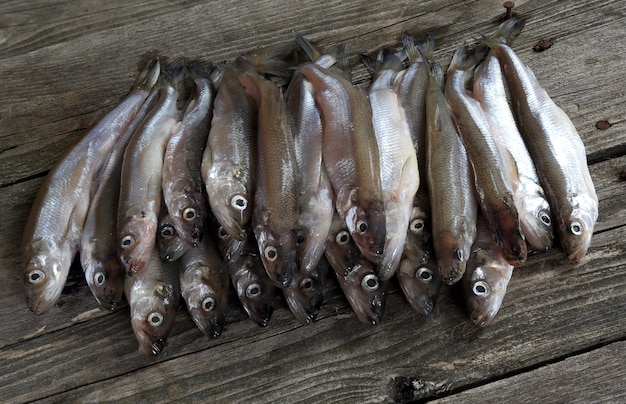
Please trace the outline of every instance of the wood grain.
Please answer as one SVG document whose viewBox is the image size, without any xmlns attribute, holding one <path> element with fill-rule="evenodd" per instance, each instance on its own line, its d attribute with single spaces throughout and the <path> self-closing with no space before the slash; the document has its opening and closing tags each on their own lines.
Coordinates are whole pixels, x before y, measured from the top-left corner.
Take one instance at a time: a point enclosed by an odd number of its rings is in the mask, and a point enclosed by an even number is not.
<svg viewBox="0 0 626 404">
<path fill-rule="evenodd" d="M 626 15 L 626 3 L 610 1 L 516 1 L 515 13 L 529 22 L 513 46 L 559 105 L 570 115 L 586 146 L 591 173 L 600 199 L 600 215 L 589 253 L 580 264 L 567 263 L 558 247 L 546 254 L 532 254 L 526 264 L 515 270 L 500 313 L 488 328 L 477 329 L 468 322 L 457 288 L 444 288 L 432 317 L 422 318 L 412 312 L 394 281 L 391 286 L 385 316 L 381 325 L 372 328 L 358 323 L 334 281 L 330 283 L 318 321 L 307 327 L 296 322 L 279 296 L 270 326 L 261 329 L 249 320 L 234 300 L 222 336 L 211 340 L 201 334 L 182 307 L 164 353 L 157 358 L 142 357 L 137 350 L 126 307 L 110 314 L 97 308 L 78 267 L 74 269 L 58 305 L 44 316 L 34 316 L 25 305 L 21 284 L 19 244 L 26 217 L 42 179 L 61 153 L 127 92 L 146 54 L 155 50 L 173 60 L 182 56 L 210 61 L 233 60 L 237 55 L 278 42 L 291 40 L 291 30 L 298 30 L 325 50 L 342 41 L 350 52 L 372 52 L 384 46 L 398 47 L 402 30 L 418 35 L 433 31 L 437 47 L 435 56 L 445 67 L 458 44 L 494 32 L 504 11 L 502 1 L 472 0 L 370 2 L 362 0 L 312 2 L 263 0 L 250 5 L 230 0 L 217 2 L 152 0 L 140 2 L 46 1 L 25 0 L 0 3 L 0 202 L 3 221 L 0 238 L 0 402 L 122 401 L 263 402 L 288 401 L 401 402 L 442 397 L 443 402 L 513 399 L 530 390 L 540 400 L 552 391 L 565 401 L 623 401 L 621 366 L 626 330 L 622 312 L 626 304 L 626 206 L 626 187 L 617 174 L 626 167 L 626 92 L 622 84 L 626 49 L 622 36 Z M 366 87 L 370 76 L 354 54 L 354 82 Z M 554 46 L 539 54 L 531 49 L 541 37 L 554 39 Z M 604 131 L 595 126 L 604 119 L 612 125 Z"/>
</svg>

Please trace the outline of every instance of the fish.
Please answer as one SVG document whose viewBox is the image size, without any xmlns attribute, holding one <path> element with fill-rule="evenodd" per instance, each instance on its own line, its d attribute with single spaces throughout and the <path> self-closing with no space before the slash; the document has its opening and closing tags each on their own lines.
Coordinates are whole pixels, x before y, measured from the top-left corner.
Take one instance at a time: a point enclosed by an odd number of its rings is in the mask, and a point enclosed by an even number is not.
<svg viewBox="0 0 626 404">
<path fill-rule="evenodd" d="M 396 272 L 400 287 L 411 308 L 423 316 L 429 316 L 433 310 L 442 285 L 442 280 L 439 273 L 432 244 L 430 213 L 423 210 L 419 207 L 430 204 L 419 201 L 419 195 L 416 195 L 412 210 L 402 257 Z M 422 196 L 428 198 L 427 194 Z"/>
<path fill-rule="evenodd" d="M 297 271 L 301 273 L 301 278 L 316 271 L 318 264 L 324 253 L 325 244 L 331 224 L 334 211 L 334 196 L 331 184 L 322 162 L 322 122 L 320 113 L 315 103 L 311 83 L 307 81 L 301 73 L 296 71 L 285 93 L 285 101 L 294 139 L 298 177 L 298 225 L 299 231 L 297 237 Z"/>
<path fill-rule="evenodd" d="M 241 241 L 232 237 L 221 228 L 219 232 L 221 240 L 217 243 L 223 245 L 220 249 L 223 257 L 225 249 L 234 251 L 225 261 L 228 267 L 231 281 L 239 299 L 250 319 L 263 328 L 268 325 L 274 310 L 273 298 L 276 288 L 265 271 L 258 248 L 258 245 L 251 232 L 247 240 Z"/>
<path fill-rule="evenodd" d="M 443 72 L 437 63 L 432 63 L 429 67 L 429 80 L 426 97 L 426 114 L 427 126 L 426 137 L 427 183 L 431 209 L 433 245 L 436 256 L 438 270 L 444 283 L 450 285 L 459 281 L 463 275 L 472 244 L 476 235 L 477 202 L 475 198 L 472 170 L 464 147 L 452 118 L 450 108 L 442 90 L 443 86 Z"/>
<path fill-rule="evenodd" d="M 332 186 L 335 197 L 335 209 L 348 226 L 352 237 L 363 254 L 369 259 L 375 262 L 381 261 L 386 239 L 386 223 L 381 178 L 380 158 L 372 121 L 372 112 L 366 93 L 361 89 L 354 86 L 348 78 L 337 69 L 331 69 L 323 65 L 329 59 L 322 56 L 315 62 L 304 63 L 297 69 L 312 86 L 314 96 L 322 117 L 323 127 L 322 150 L 324 167 Z"/>
<path fill-rule="evenodd" d="M 184 254 L 186 250 L 193 247 L 193 245 L 186 242 L 179 234 L 173 224 L 169 214 L 162 214 L 162 217 L 159 219 L 156 240 L 156 244 L 161 260 L 167 262 L 172 262 L 177 260 Z M 162 207 L 161 212 L 167 212 L 166 208 Z"/>
<path fill-rule="evenodd" d="M 353 312 L 359 321 L 365 324 L 376 325 L 382 321 L 386 299 L 386 293 L 388 281 L 381 281 L 377 275 L 378 271 L 376 264 L 366 258 L 356 245 L 344 220 L 335 213 L 329 234 L 325 251 L 325 255 Z"/>
<path fill-rule="evenodd" d="M 553 214 L 555 232 L 568 259 L 573 262 L 579 262 L 585 255 L 590 245 L 594 227 L 598 217 L 598 199 L 587 163 L 585 146 L 570 118 L 552 99 L 538 81 L 534 74 L 506 43 L 506 37 L 525 25 L 523 20 L 509 19 L 502 24 L 493 38 L 483 41 L 498 59 L 511 95 L 514 116 L 529 152 L 534 162 Z"/>
<path fill-rule="evenodd" d="M 289 308 L 299 322 L 306 325 L 313 323 L 317 316 L 322 305 L 324 297 L 324 291 L 326 283 L 329 265 L 325 257 L 322 256 L 319 260 L 315 269 L 308 272 L 303 272 L 301 267 L 296 267 L 293 280 L 289 286 L 283 289 L 283 295 Z"/>
<path fill-rule="evenodd" d="M 117 227 L 117 213 L 122 161 L 125 149 L 133 133 L 154 106 L 157 98 L 157 93 L 152 92 L 112 149 L 111 153 L 94 178 L 91 199 L 83 227 L 79 251 L 80 260 L 87 283 L 93 295 L 102 308 L 109 310 L 113 310 L 124 303 L 124 290 L 125 272 L 117 253 L 117 241 L 115 236 Z"/>
<path fill-rule="evenodd" d="M 202 242 L 195 247 L 187 250 L 180 259 L 180 278 L 181 292 L 194 323 L 207 336 L 217 337 L 221 335 L 225 322 L 225 315 L 228 303 L 229 285 L 229 271 L 227 267 L 222 261 L 215 242 L 212 237 L 203 237 Z"/>
<path fill-rule="evenodd" d="M 158 220 L 162 199 L 162 180 L 163 160 L 168 140 L 180 125 L 180 113 L 176 104 L 178 96 L 177 86 L 182 77 L 182 69 L 172 68 L 163 74 L 158 85 L 159 98 L 156 105 L 131 138 L 125 152 L 122 167 L 117 226 L 118 253 L 128 276 L 132 276 L 142 270 L 155 245 Z"/>
<path fill-rule="evenodd" d="M 512 275 L 514 267 L 508 263 L 504 256 L 502 247 L 496 244 L 493 229 L 483 215 L 479 215 L 477 226 L 477 237 L 472 247 L 472 251 L 469 257 L 465 273 L 460 283 L 462 288 L 465 302 L 471 321 L 478 327 L 483 327 L 491 323 L 501 306 L 506 292 L 507 287 Z"/>
<path fill-rule="evenodd" d="M 213 101 L 215 94 L 212 81 L 200 67 L 186 65 L 187 76 L 193 80 L 195 85 L 195 94 L 187 107 L 177 131 L 172 134 L 168 141 L 164 157 L 162 177 L 162 186 L 163 196 L 171 221 L 181 238 L 193 245 L 197 245 L 202 239 L 204 228 L 205 217 L 209 208 L 207 199 L 204 194 L 204 183 L 201 176 L 201 164 L 209 133 L 213 109 Z"/>
<path fill-rule="evenodd" d="M 514 194 L 515 202 L 519 215 L 522 231 L 529 246 L 538 251 L 548 251 L 552 245 L 554 234 L 551 209 L 538 175 L 533 161 L 520 134 L 507 98 L 507 90 L 497 57 L 490 53 L 487 57 L 479 66 L 474 74 L 473 95 L 480 103 L 489 122 L 494 137 L 503 155 L 508 153 L 513 160 L 519 178 L 514 184 Z"/>
<path fill-rule="evenodd" d="M 239 76 L 239 80 L 249 94 L 255 101 L 258 107 L 257 164 L 257 179 L 252 220 L 252 227 L 259 246 L 264 267 L 275 285 L 285 289 L 292 281 L 296 262 L 296 254 L 298 215 L 298 178 L 294 139 L 291 129 L 282 92 L 276 85 L 260 76 L 255 72 L 249 70 Z"/>
<path fill-rule="evenodd" d="M 507 261 L 514 265 L 524 263 L 527 255 L 527 245 L 522 231 L 514 194 L 514 182 L 518 176 L 513 162 L 507 162 L 491 132 L 491 127 L 480 104 L 466 88 L 466 83 L 473 77 L 473 69 L 484 56 L 487 49 L 481 47 L 470 53 L 468 46 L 464 44 L 458 47 L 448 69 L 445 92 L 461 137 L 473 169 L 475 187 L 481 209 L 490 223 L 494 227 L 498 241 L 502 243 Z"/>
<path fill-rule="evenodd" d="M 386 222 L 386 238 L 378 275 L 381 280 L 388 280 L 393 276 L 402 256 L 414 198 L 420 183 L 417 156 L 406 114 L 399 95 L 393 86 L 396 75 L 403 69 L 402 60 L 386 49 L 379 53 L 374 64 L 363 55 L 367 65 L 373 65 L 373 80 L 369 90 L 369 100 L 372 111 L 372 119 L 379 153 L 381 182 Z"/>
<path fill-rule="evenodd" d="M 23 284 L 27 305 L 33 313 L 39 315 L 48 312 L 57 302 L 65 285 L 70 266 L 78 250 L 93 186 L 93 179 L 117 141 L 136 115 L 148 96 L 157 79 L 160 69 L 158 61 L 152 59 L 138 75 L 129 94 L 112 110 L 92 125 L 78 142 L 69 148 L 50 171 L 39 190 L 31 208 L 23 233 L 21 247 Z"/>
<path fill-rule="evenodd" d="M 213 116 L 206 146 L 202 159 L 201 172 L 211 209 L 220 225 L 233 237 L 243 241 L 247 238 L 246 227 L 251 220 L 254 203 L 254 190 L 256 186 L 257 158 L 257 106 L 239 82 L 238 77 L 243 71 L 236 62 L 225 66 L 213 105 Z"/>
<path fill-rule="evenodd" d="M 130 307 L 131 323 L 134 333 L 139 345 L 139 350 L 142 354 L 155 356 L 161 353 L 165 347 L 166 339 L 173 328 L 180 297 L 180 289 L 177 264 L 171 263 L 163 263 L 160 259 L 156 250 L 152 250 L 146 262 L 142 271 L 131 277 L 126 276 L 124 291 Z"/>
</svg>

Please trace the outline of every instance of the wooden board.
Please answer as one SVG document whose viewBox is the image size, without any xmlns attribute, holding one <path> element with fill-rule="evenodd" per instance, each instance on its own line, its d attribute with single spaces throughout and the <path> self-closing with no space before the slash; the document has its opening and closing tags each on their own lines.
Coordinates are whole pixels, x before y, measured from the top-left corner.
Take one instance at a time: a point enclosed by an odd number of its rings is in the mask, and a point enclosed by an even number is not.
<svg viewBox="0 0 626 404">
<path fill-rule="evenodd" d="M 500 1 L 423 1 L 373 2 L 356 0 L 315 2 L 263 1 L 251 6 L 236 1 L 208 2 L 66 2 L 6 1 L 0 7 L 0 209 L 5 219 L 0 229 L 0 399 L 16 403 L 41 399 L 52 402 L 117 400 L 170 401 L 180 398 L 191 401 L 404 401 L 445 396 L 450 400 L 470 399 L 474 388 L 491 395 L 503 391 L 513 398 L 520 380 L 530 383 L 549 371 L 555 384 L 570 377 L 568 367 L 549 364 L 580 363 L 580 352 L 606 359 L 626 336 L 623 309 L 626 305 L 625 186 L 617 174 L 626 166 L 624 124 L 626 101 L 622 84 L 626 46 L 623 40 L 626 3 L 605 1 L 518 1 L 514 11 L 529 22 L 513 47 L 560 106 L 569 113 L 584 142 L 600 202 L 600 215 L 589 253 L 580 264 L 569 264 L 558 249 L 531 256 L 526 264 L 514 272 L 502 309 L 491 326 L 479 330 L 469 323 L 456 289 L 444 288 L 434 313 L 426 319 L 412 312 L 395 283 L 391 285 L 384 321 L 376 328 L 359 324 L 335 283 L 331 281 L 318 321 L 308 327 L 298 324 L 280 299 L 269 327 L 260 328 L 247 319 L 242 309 L 233 303 L 223 335 L 212 340 L 202 335 L 182 308 L 164 354 L 155 359 L 139 355 L 126 308 L 110 314 L 98 309 L 77 267 L 56 307 L 44 316 L 34 316 L 25 305 L 21 283 L 19 245 L 27 213 L 45 174 L 63 151 L 128 91 L 144 54 L 156 50 L 170 58 L 185 56 L 211 61 L 230 60 L 245 52 L 289 39 L 295 29 L 325 48 L 344 41 L 349 51 L 373 51 L 383 46 L 398 47 L 401 30 L 420 35 L 432 30 L 437 44 L 436 58 L 445 66 L 459 43 L 493 33 L 504 10 Z M 618 390 L 602 390 L 600 383 L 590 383 L 576 396 L 589 399 L 620 400 Z M 584 368 L 590 375 L 599 372 L 609 380 L 624 378 L 599 359 Z M 370 77 L 354 56 L 354 80 L 365 86 Z M 552 38 L 555 45 L 540 54 L 531 50 L 540 38 Z M 596 128 L 598 120 L 612 124 L 606 131 Z"/>
</svg>

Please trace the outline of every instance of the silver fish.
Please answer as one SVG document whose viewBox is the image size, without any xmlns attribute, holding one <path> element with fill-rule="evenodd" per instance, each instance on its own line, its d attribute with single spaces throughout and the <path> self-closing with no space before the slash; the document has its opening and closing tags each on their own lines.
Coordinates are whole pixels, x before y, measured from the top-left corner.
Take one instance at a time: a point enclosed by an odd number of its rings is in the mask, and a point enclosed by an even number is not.
<svg viewBox="0 0 626 404">
<path fill-rule="evenodd" d="M 27 303 L 30 309 L 36 314 L 42 314 L 48 311 L 59 299 L 67 278 L 70 266 L 79 247 L 83 225 L 88 208 L 94 177 L 120 136 L 133 119 L 148 96 L 159 74 L 159 64 L 151 61 L 138 76 L 131 92 L 110 112 L 93 125 L 82 138 L 63 155 L 51 170 L 39 190 L 32 207 L 24 229 L 21 247 L 22 251 L 22 272 Z"/>
<path fill-rule="evenodd" d="M 506 43 L 506 37 L 516 30 L 520 30 L 524 23 L 516 19 L 509 19 L 502 24 L 494 38 L 485 42 L 499 61 L 510 91 L 517 123 L 534 162 L 556 221 L 556 229 L 561 245 L 569 259 L 575 262 L 580 261 L 587 252 L 598 216 L 598 201 L 596 192 L 588 169 L 584 144 L 567 114 L 558 107 L 539 83 L 533 73 Z"/>
<path fill-rule="evenodd" d="M 324 296 L 324 290 L 326 283 L 329 264 L 325 258 L 321 256 L 315 269 L 306 273 L 297 266 L 294 272 L 294 277 L 292 283 L 286 288 L 282 290 L 288 306 L 298 321 L 304 324 L 311 324 L 315 320 L 323 302 Z"/>
<path fill-rule="evenodd" d="M 195 82 L 195 93 L 183 116 L 181 123 L 176 132 L 169 139 L 164 157 L 162 180 L 163 197 L 172 222 L 178 233 L 186 242 L 195 245 L 199 243 L 203 235 L 203 227 L 209 207 L 204 192 L 204 185 L 200 171 L 203 154 L 207 141 L 213 108 L 213 100 L 215 93 L 211 80 L 202 72 L 190 67 L 191 71 L 189 75 Z"/>
<path fill-rule="evenodd" d="M 118 253 L 128 275 L 132 275 L 142 270 L 155 245 L 162 191 L 161 191 L 163 160 L 168 139 L 177 129 L 180 124 L 180 115 L 176 105 L 178 94 L 176 86 L 181 76 L 180 72 L 170 71 L 167 79 L 163 79 L 159 87 L 159 101 L 132 137 L 126 149 L 122 169 L 118 214 Z"/>
<path fill-rule="evenodd" d="M 181 292 L 191 316 L 197 326 L 205 335 L 216 337 L 221 335 L 225 321 L 225 314 L 227 309 L 229 288 L 229 272 L 227 266 L 222 262 L 216 245 L 212 237 L 203 237 L 202 242 L 197 247 L 188 249 L 180 259 L 180 278 Z"/>
<path fill-rule="evenodd" d="M 134 276 L 125 278 L 125 294 L 130 306 L 131 324 L 136 338 L 139 344 L 139 352 L 148 355 L 158 355 L 164 348 L 166 339 L 173 327 L 180 294 L 177 265 L 170 263 L 164 263 L 160 260 L 156 250 L 152 250 L 142 270 Z"/>
<path fill-rule="evenodd" d="M 168 262 L 176 261 L 184 254 L 186 250 L 194 247 L 185 241 L 178 233 L 171 220 L 169 215 L 165 214 L 160 218 L 157 231 L 156 244 L 161 260 Z M 162 207 L 162 211 L 166 211 L 166 209 Z"/>
<path fill-rule="evenodd" d="M 387 280 L 393 276 L 402 256 L 414 198 L 420 183 L 417 158 L 407 118 L 398 93 L 392 86 L 397 73 L 403 69 L 401 60 L 389 51 L 381 51 L 376 61 L 373 80 L 369 90 L 369 99 L 372 110 L 372 119 L 380 157 L 381 181 L 386 221 L 386 239 L 378 275 L 380 279 Z"/>
<path fill-rule="evenodd" d="M 483 327 L 489 324 L 500 309 L 514 268 L 507 261 L 504 257 L 502 248 L 494 242 L 494 231 L 485 218 L 479 215 L 477 227 L 477 236 L 472 248 L 465 272 L 461 282 L 466 305 L 471 320 L 477 327 Z"/>
<path fill-rule="evenodd" d="M 484 54 L 480 49 L 470 53 L 466 44 L 462 44 L 456 51 L 448 69 L 445 93 L 450 106 L 474 172 L 474 181 L 478 198 L 482 211 L 496 231 L 496 236 L 503 246 L 508 262 L 515 265 L 526 261 L 527 247 L 521 228 L 518 211 L 515 203 L 513 178 L 518 176 L 510 172 L 513 167 L 506 163 L 492 134 L 490 125 L 480 104 L 466 88 L 466 83 L 473 77 L 473 69 Z"/>
<path fill-rule="evenodd" d="M 387 281 L 382 281 L 377 277 L 378 269 L 374 263 L 364 257 L 352 238 L 346 224 L 339 216 L 335 214 L 328 238 L 325 253 L 327 259 L 336 276 L 344 295 L 358 320 L 365 324 L 377 325 L 382 319 L 386 298 Z"/>
</svg>

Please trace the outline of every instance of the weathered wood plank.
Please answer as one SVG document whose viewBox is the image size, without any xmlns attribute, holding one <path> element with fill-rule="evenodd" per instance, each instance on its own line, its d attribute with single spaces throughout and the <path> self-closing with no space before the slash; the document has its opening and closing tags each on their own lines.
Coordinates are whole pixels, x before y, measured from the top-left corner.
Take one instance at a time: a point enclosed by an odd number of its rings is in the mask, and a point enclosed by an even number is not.
<svg viewBox="0 0 626 404">
<path fill-rule="evenodd" d="M 433 402 L 442 404 L 449 403 L 472 402 L 531 402 L 556 403 L 621 402 L 626 401 L 626 391 L 624 387 L 626 380 L 626 372 L 623 365 L 626 360 L 626 342 L 620 341 L 595 350 L 567 358 L 559 362 L 482 386 L 465 391 Z"/>
</svg>

